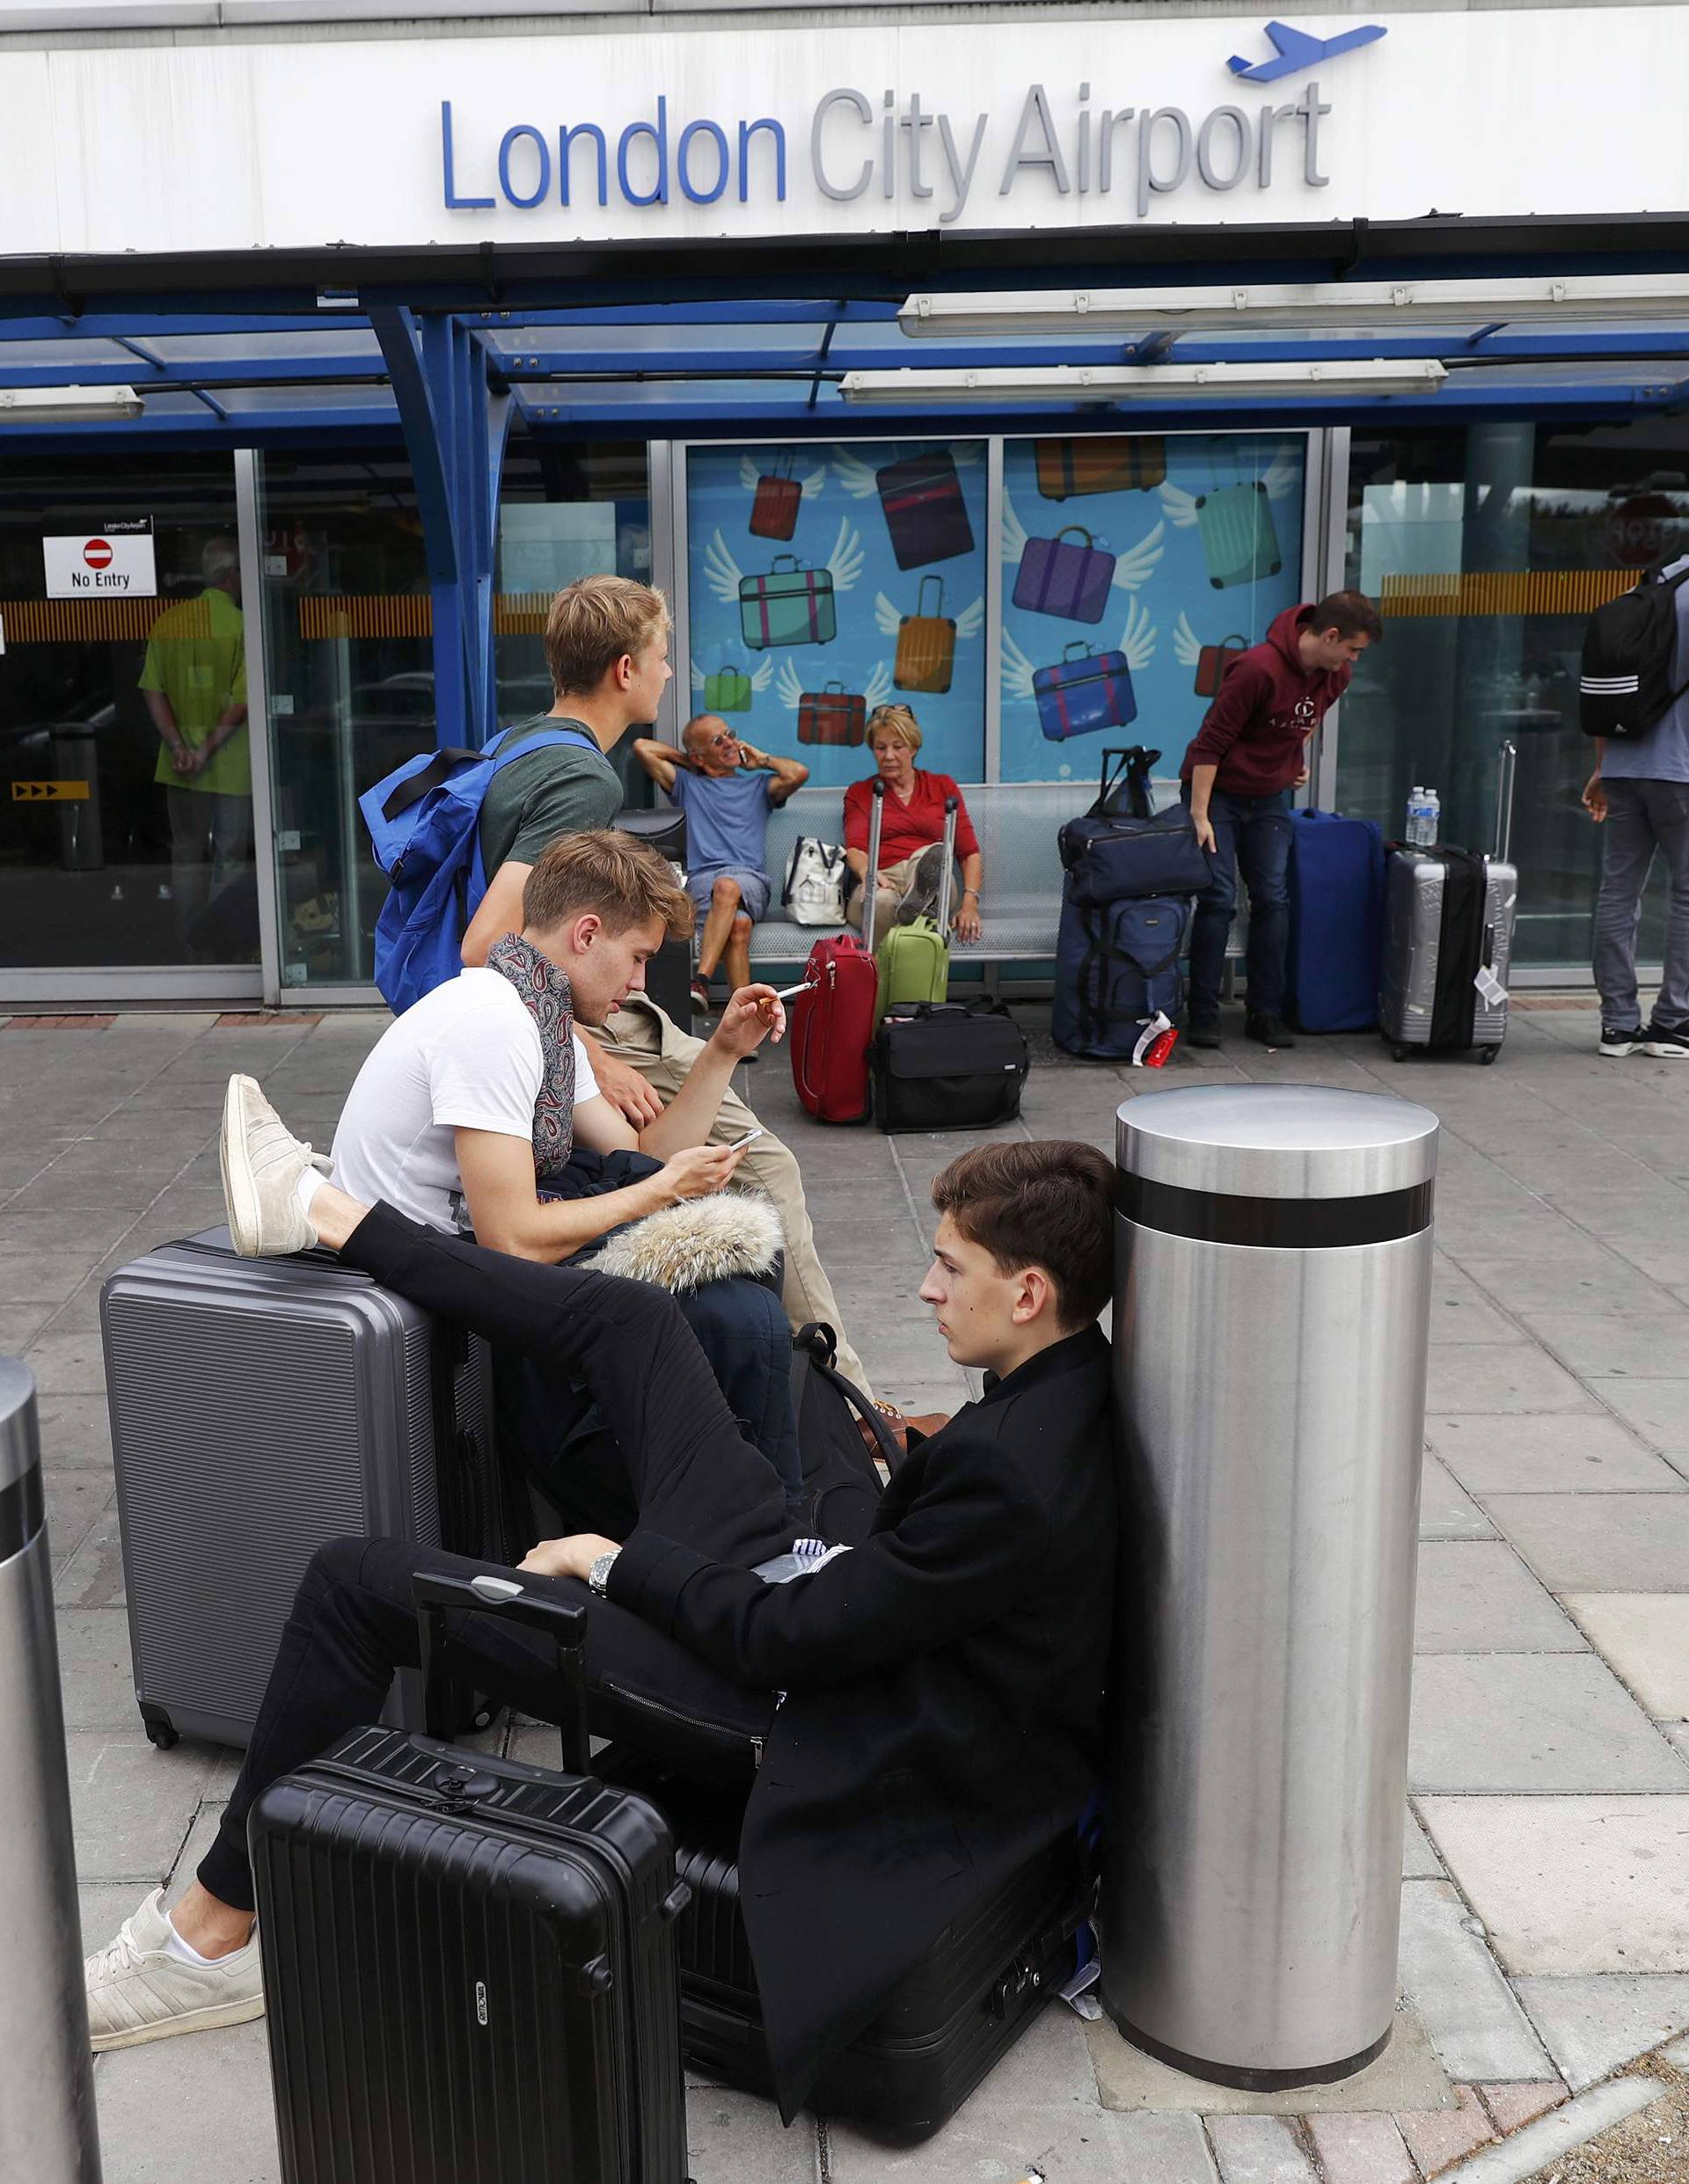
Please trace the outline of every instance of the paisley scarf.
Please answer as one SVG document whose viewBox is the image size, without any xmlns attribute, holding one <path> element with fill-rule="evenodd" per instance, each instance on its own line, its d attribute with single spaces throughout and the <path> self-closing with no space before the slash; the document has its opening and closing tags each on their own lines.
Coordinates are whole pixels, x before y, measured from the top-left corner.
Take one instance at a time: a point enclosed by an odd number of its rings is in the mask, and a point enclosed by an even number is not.
<svg viewBox="0 0 1689 2184">
<path fill-rule="evenodd" d="M 571 989 L 566 975 L 523 937 L 513 933 L 502 937 L 488 953 L 487 967 L 509 980 L 536 1023 L 542 1046 L 544 1073 L 534 1115 L 533 1146 L 537 1181 L 543 1187 L 566 1167 L 571 1152 L 575 1080 Z"/>
</svg>

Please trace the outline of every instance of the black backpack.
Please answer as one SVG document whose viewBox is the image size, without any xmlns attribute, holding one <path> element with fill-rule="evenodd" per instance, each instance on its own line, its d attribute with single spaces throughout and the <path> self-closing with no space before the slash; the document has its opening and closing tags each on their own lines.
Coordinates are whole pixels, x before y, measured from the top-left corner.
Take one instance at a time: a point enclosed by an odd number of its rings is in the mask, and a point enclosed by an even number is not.
<svg viewBox="0 0 1689 2184">
<path fill-rule="evenodd" d="M 1674 687 L 1673 673 L 1678 632 L 1677 592 L 1689 578 L 1689 566 L 1669 577 L 1658 567 L 1648 570 L 1634 588 L 1595 610 L 1587 626 L 1583 650 L 1580 690 L 1580 722 L 1585 734 L 1620 741 L 1636 741 L 1650 731 L 1689 687 Z"/>
</svg>

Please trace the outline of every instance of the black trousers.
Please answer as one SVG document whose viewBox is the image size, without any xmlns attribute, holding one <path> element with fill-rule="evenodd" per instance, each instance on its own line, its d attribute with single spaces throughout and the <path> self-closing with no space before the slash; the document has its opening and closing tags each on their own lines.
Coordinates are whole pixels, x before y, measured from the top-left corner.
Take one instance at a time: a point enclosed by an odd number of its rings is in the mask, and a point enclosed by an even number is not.
<svg viewBox="0 0 1689 2184">
<path fill-rule="evenodd" d="M 763 1455 L 744 1440 L 693 1334 L 667 1291 L 588 1270 L 527 1263 L 422 1227 L 381 1205 L 362 1223 L 340 1256 L 385 1286 L 505 1347 L 583 1380 L 618 1439 L 642 1523 L 720 1559 L 749 1567 L 788 1548 L 795 1530 L 780 1480 Z M 251 1910 L 254 1899 L 245 1833 L 252 1801 L 274 1780 L 318 1755 L 344 1732 L 378 1719 L 397 1669 L 420 1664 L 411 1579 L 420 1568 L 472 1574 L 480 1564 L 387 1539 L 341 1539 L 318 1551 L 302 1581 L 238 1782 L 198 1879 L 223 1903 Z M 725 1747 L 738 1746 L 748 1767 L 750 1739 L 765 1732 L 774 1703 L 771 1694 L 736 1685 L 625 1611 L 592 1597 L 586 1662 L 592 1727 L 600 1734 L 640 1737 L 654 1704 L 665 1711 L 664 1756 L 719 1772 Z M 561 1719 L 553 1652 L 545 1640 L 488 1616 L 468 1615 L 453 1632 L 452 1673 L 497 1701 L 543 1720 Z M 589 1596 L 575 1581 L 530 1580 L 567 1601 Z M 674 1717 L 698 1724 L 693 1750 Z"/>
</svg>

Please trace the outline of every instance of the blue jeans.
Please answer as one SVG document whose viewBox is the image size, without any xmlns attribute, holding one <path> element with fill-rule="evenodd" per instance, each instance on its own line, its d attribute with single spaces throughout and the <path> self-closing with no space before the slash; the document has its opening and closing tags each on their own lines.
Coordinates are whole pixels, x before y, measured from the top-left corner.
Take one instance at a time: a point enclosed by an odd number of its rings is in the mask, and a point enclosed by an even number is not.
<svg viewBox="0 0 1689 2184">
<path fill-rule="evenodd" d="M 1227 941 L 1235 909 L 1239 868 L 1248 892 L 1250 919 L 1247 952 L 1247 1003 L 1251 1013 L 1283 1014 L 1288 929 L 1287 874 L 1291 834 L 1292 794 L 1290 790 L 1258 796 L 1240 796 L 1216 787 L 1211 793 L 1208 816 L 1215 836 L 1212 882 L 1196 896 L 1189 953 L 1188 1016 L 1211 1019 L 1218 1011 Z"/>
</svg>

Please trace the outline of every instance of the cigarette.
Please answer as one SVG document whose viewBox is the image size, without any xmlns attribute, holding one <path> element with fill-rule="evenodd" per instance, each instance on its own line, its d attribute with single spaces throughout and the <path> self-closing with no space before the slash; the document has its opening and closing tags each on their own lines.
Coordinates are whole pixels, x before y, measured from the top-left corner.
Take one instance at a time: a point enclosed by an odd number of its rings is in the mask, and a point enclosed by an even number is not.
<svg viewBox="0 0 1689 2184">
<path fill-rule="evenodd" d="M 784 1002 L 812 989 L 814 982 L 806 980 L 776 993 L 774 997 L 779 1001 Z"/>
</svg>

